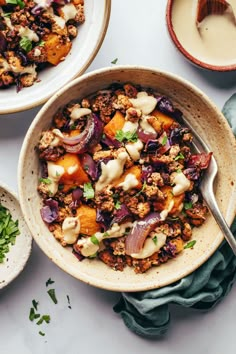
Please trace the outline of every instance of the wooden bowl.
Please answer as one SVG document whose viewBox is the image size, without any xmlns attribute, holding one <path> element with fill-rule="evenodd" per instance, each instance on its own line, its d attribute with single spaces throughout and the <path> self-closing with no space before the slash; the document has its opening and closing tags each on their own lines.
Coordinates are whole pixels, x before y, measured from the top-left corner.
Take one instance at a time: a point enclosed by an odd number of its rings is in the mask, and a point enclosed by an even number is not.
<svg viewBox="0 0 236 354">
<path fill-rule="evenodd" d="M 42 131 L 49 128 L 53 116 L 58 109 L 74 99 L 80 99 L 98 90 L 107 88 L 111 84 L 115 82 L 125 83 L 129 82 L 152 88 L 161 94 L 169 97 L 177 107 L 181 109 L 184 115 L 198 132 L 208 143 L 218 163 L 219 171 L 215 187 L 216 197 L 220 208 L 228 224 L 232 223 L 236 209 L 236 166 L 235 162 L 236 150 L 235 139 L 225 118 L 217 108 L 206 95 L 190 83 L 177 76 L 151 68 L 131 66 L 118 66 L 113 68 L 105 68 L 86 74 L 70 83 L 54 95 L 44 106 L 36 116 L 25 137 L 19 159 L 18 173 L 19 193 L 20 201 L 24 216 L 34 238 L 39 246 L 49 258 L 65 271 L 76 278 L 94 286 L 115 291 L 141 291 L 161 287 L 176 281 L 192 272 L 202 264 L 212 255 L 222 242 L 223 236 L 213 218 L 209 215 L 203 226 L 194 230 L 193 237 L 197 242 L 193 249 L 186 249 L 174 259 L 158 267 L 154 267 L 144 274 L 135 274 L 133 270 L 128 267 L 122 272 L 113 270 L 100 261 L 86 259 L 81 262 L 71 253 L 71 249 L 62 247 L 50 232 L 42 220 L 40 214 L 42 202 L 37 190 L 40 169 L 38 156 L 35 147 L 39 140 Z"/>
<path fill-rule="evenodd" d="M 236 56 L 233 63 L 223 63 L 223 59 L 221 64 L 217 64 L 209 59 L 209 61 L 201 59 L 198 54 L 197 50 L 192 51 L 184 42 L 183 35 L 181 39 L 177 30 L 176 30 L 173 18 L 176 10 L 177 6 L 179 6 L 181 0 L 168 0 L 167 4 L 166 13 L 166 21 L 169 34 L 175 46 L 180 53 L 184 55 L 185 58 L 193 64 L 199 67 L 213 71 L 223 72 L 232 71 L 236 70 Z M 197 27 L 189 29 L 187 21 L 185 15 L 189 18 L 192 17 L 195 23 L 194 13 L 190 10 L 187 14 L 185 13 L 181 14 L 180 21 L 185 27 L 185 32 L 191 40 L 194 45 L 198 43 L 198 38 L 195 38 L 195 35 L 199 34 Z M 193 6 L 197 5 L 197 2 L 193 2 L 193 0 L 188 0 L 188 4 Z M 206 45 L 206 53 L 209 48 Z M 183 0 L 182 4 L 187 0 L 185 0 Z M 219 49 L 223 50 L 223 48 L 219 48 Z M 232 42 L 232 46 L 234 45 Z M 236 32 L 236 25 L 235 30 Z"/>
</svg>

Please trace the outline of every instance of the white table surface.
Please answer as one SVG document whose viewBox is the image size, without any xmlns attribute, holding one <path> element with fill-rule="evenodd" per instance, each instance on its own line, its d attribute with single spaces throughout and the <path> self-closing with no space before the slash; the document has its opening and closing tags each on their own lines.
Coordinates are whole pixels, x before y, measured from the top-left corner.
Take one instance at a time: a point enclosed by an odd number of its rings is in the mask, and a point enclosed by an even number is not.
<svg viewBox="0 0 236 354">
<path fill-rule="evenodd" d="M 32 254 L 26 268 L 17 279 L 0 293 L 0 354 L 68 354 L 89 353 L 114 354 L 127 353 L 136 354 L 151 353 L 211 354 L 236 353 L 235 335 L 236 323 L 236 286 L 218 306 L 209 313 L 201 314 L 195 311 L 172 307 L 171 325 L 167 336 L 160 340 L 149 340 L 138 337 L 127 329 L 118 315 L 114 313 L 112 308 L 119 298 L 119 294 L 97 289 L 76 280 L 62 271 L 47 258 L 34 243 Z M 178 74 L 200 87 L 221 109 L 223 104 L 236 90 L 236 73 L 223 74 L 207 72 L 192 66 L 176 51 L 171 42 L 166 29 L 165 18 L 166 0 L 113 0 L 109 29 L 101 49 L 88 71 L 111 65 L 113 59 L 118 58 L 118 64 L 136 64 L 152 66 Z M 29 111 L 11 115 L 0 116 L 0 179 L 17 191 L 17 165 L 19 153 L 24 136 L 30 124 L 40 107 Z M 29 321 L 28 316 L 32 298 L 40 302 L 40 313 L 51 315 L 51 324 L 39 326 Z M 45 283 L 50 276 L 53 280 L 59 303 L 55 306 L 47 295 Z M 70 297 L 72 309 L 68 309 L 66 295 Z M 43 337 L 37 333 L 40 329 L 47 334 Z"/>
</svg>

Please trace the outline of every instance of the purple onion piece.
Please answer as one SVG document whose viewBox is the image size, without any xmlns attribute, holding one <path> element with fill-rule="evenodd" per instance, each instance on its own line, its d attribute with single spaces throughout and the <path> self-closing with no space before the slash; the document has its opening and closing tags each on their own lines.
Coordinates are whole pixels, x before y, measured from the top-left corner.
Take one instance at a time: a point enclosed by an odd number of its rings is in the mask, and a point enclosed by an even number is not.
<svg viewBox="0 0 236 354">
<path fill-rule="evenodd" d="M 132 218 L 132 214 L 131 213 L 125 204 L 121 204 L 120 209 L 116 210 L 114 214 L 114 218 L 112 220 L 111 224 L 118 223 L 116 224 L 121 224 L 128 220 Z"/>
<path fill-rule="evenodd" d="M 189 128 L 185 127 L 177 127 L 173 129 L 172 129 L 170 133 L 169 140 L 171 145 L 177 144 L 181 142 L 182 142 L 183 136 L 185 133 L 189 133 Z"/>
<path fill-rule="evenodd" d="M 83 168 L 91 178 L 94 182 L 95 181 L 98 179 L 98 168 L 92 157 L 87 153 L 84 153 L 81 157 L 81 163 L 83 167 Z"/>
<path fill-rule="evenodd" d="M 104 134 L 103 135 L 101 141 L 102 143 L 111 148 L 118 148 L 122 146 L 121 142 L 117 141 L 119 140 L 113 139 L 109 137 Z"/>
<path fill-rule="evenodd" d="M 58 210 L 59 212 L 58 206 L 58 202 L 55 200 L 51 198 L 50 198 L 46 200 L 44 204 L 45 204 L 40 210 L 41 216 L 44 222 L 48 223 L 52 223 L 53 222 L 57 219 L 58 215 Z"/>
<path fill-rule="evenodd" d="M 197 181 L 199 179 L 200 175 L 200 170 L 198 168 L 194 167 L 190 167 L 190 168 L 185 169 L 183 172 L 186 177 L 190 180 Z"/>
<path fill-rule="evenodd" d="M 7 47 L 7 42 L 5 37 L 3 33 L 2 32 L 1 30 L 0 32 L 0 53 L 2 54 L 6 51 Z"/>
<path fill-rule="evenodd" d="M 147 180 L 151 175 L 153 172 L 153 167 L 150 165 L 144 166 L 146 165 L 142 165 L 142 171 L 141 178 L 142 182 L 147 181 Z"/>
<path fill-rule="evenodd" d="M 125 243 L 125 252 L 127 255 L 131 255 L 137 253 L 139 253 L 142 248 L 147 237 L 155 228 L 159 223 L 161 218 L 159 213 L 154 212 L 152 213 L 151 213 L 143 219 L 138 221 L 131 230 L 129 234 L 127 236 Z"/>
<path fill-rule="evenodd" d="M 157 133 L 146 132 L 139 128 L 137 132 L 138 137 L 143 143 L 147 143 L 148 141 L 156 139 L 157 135 Z"/>
<path fill-rule="evenodd" d="M 178 109 L 175 108 L 172 103 L 170 99 L 164 96 L 159 96 L 157 99 L 157 106 L 158 110 L 165 114 L 166 114 L 172 117 L 178 119 L 176 120 L 181 120 L 182 114 L 182 112 Z"/>
<path fill-rule="evenodd" d="M 112 217 L 111 217 L 110 213 L 104 212 L 99 209 L 97 209 L 96 214 L 96 222 L 100 224 L 104 230 L 105 231 L 109 229 L 112 221 Z"/>
</svg>

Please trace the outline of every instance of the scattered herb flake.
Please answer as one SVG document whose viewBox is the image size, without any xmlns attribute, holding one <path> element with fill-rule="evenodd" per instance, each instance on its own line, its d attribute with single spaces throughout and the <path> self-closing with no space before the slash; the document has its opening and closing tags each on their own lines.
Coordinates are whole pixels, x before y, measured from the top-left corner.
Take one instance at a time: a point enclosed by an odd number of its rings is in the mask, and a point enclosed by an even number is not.
<svg viewBox="0 0 236 354">
<path fill-rule="evenodd" d="M 69 295 L 66 295 L 68 304 L 68 308 L 71 309 L 71 306 L 70 299 Z"/>
<path fill-rule="evenodd" d="M 179 167 L 176 171 L 176 173 L 182 173 L 182 171 Z"/>
<path fill-rule="evenodd" d="M 39 333 L 41 336 L 45 336 L 45 333 L 41 331 L 39 331 Z"/>
<path fill-rule="evenodd" d="M 40 41 L 38 44 L 38 46 L 44 46 L 45 45 L 45 41 L 41 40 Z"/>
<path fill-rule="evenodd" d="M 152 238 L 152 242 L 153 241 L 156 246 L 158 241 L 158 240 L 157 236 L 155 236 Z"/>
<path fill-rule="evenodd" d="M 110 62 L 112 63 L 110 64 L 117 64 L 118 60 L 118 58 L 116 58 Z"/>
<path fill-rule="evenodd" d="M 184 246 L 184 249 L 193 248 L 197 241 L 195 240 L 193 240 L 189 242 Z"/>
<path fill-rule="evenodd" d="M 183 154 L 181 152 L 173 159 L 176 161 L 178 161 L 180 159 L 184 159 L 185 158 Z"/>
<path fill-rule="evenodd" d="M 28 53 L 28 52 L 32 50 L 32 42 L 28 39 L 29 38 L 25 36 L 23 37 L 22 37 L 19 43 L 20 47 L 26 52 Z"/>
<path fill-rule="evenodd" d="M 34 308 L 37 312 L 37 309 L 39 302 L 37 302 L 37 301 L 33 299 L 32 302 Z"/>
<path fill-rule="evenodd" d="M 58 303 L 55 292 L 55 289 L 49 289 L 47 292 L 54 303 L 55 304 L 57 304 Z"/>
<path fill-rule="evenodd" d="M 36 324 L 39 325 L 40 325 L 44 322 L 48 323 L 46 324 L 50 323 L 51 317 L 50 319 L 50 315 L 42 315 L 40 319 L 38 320 Z"/>
<path fill-rule="evenodd" d="M 110 237 L 110 234 L 108 232 L 104 232 L 103 235 L 103 237 Z"/>
<path fill-rule="evenodd" d="M 46 283 L 46 288 L 49 284 L 50 285 L 54 283 L 56 282 L 54 281 L 50 278 L 49 278 Z"/>
<path fill-rule="evenodd" d="M 30 308 L 29 319 L 30 321 L 34 321 L 36 319 L 40 317 L 40 314 L 35 313 L 35 309 L 32 307 Z"/>
<path fill-rule="evenodd" d="M 145 189 L 147 184 L 145 180 L 142 186 L 142 188 L 135 196 L 135 197 L 140 195 Z"/>
<path fill-rule="evenodd" d="M 87 182 L 89 183 L 85 183 L 84 186 L 83 197 L 87 199 L 91 199 L 94 198 L 95 194 L 94 190 L 92 186 L 91 182 Z"/>
<path fill-rule="evenodd" d="M 192 202 L 185 202 L 184 205 L 184 209 L 187 210 L 192 208 L 193 206 Z"/>
<path fill-rule="evenodd" d="M 117 130 L 115 137 L 115 139 L 119 141 L 120 142 L 126 141 L 127 142 L 137 142 L 138 138 L 138 136 L 136 132 L 136 131 L 131 132 L 131 131 L 124 132 L 123 130 Z"/>
<path fill-rule="evenodd" d="M 52 183 L 52 180 L 49 178 L 39 178 L 39 182 L 41 182 L 48 185 Z"/>
<path fill-rule="evenodd" d="M 6 0 L 6 3 L 9 4 L 15 5 L 19 5 L 22 10 L 25 6 L 25 5 L 24 1 L 20 0 Z"/>
<path fill-rule="evenodd" d="M 118 199 L 115 204 L 115 209 L 118 210 L 121 208 L 121 203 Z"/>
<path fill-rule="evenodd" d="M 163 138 L 161 143 L 163 146 L 166 145 L 168 137 L 167 139 L 167 135 L 166 134 Z"/>
<path fill-rule="evenodd" d="M 93 244 L 95 245 L 99 245 L 99 241 L 95 235 L 92 235 L 90 239 Z"/>
</svg>

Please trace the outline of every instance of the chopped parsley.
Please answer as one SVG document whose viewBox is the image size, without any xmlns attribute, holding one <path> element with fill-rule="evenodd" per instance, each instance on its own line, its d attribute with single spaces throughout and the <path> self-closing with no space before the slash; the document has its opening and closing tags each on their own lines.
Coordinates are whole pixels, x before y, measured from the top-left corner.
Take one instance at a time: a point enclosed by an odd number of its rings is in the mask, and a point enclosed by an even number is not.
<svg viewBox="0 0 236 354">
<path fill-rule="evenodd" d="M 99 241 L 95 235 L 92 235 L 90 239 L 93 244 L 95 245 L 99 245 Z"/>
<path fill-rule="evenodd" d="M 49 289 L 47 292 L 50 297 L 54 303 L 55 304 L 57 304 L 58 303 L 55 292 L 55 289 Z"/>
<path fill-rule="evenodd" d="M 36 324 L 39 325 L 40 325 L 44 322 L 48 323 L 46 324 L 50 323 L 51 317 L 50 319 L 50 315 L 42 315 L 39 320 L 38 320 Z"/>
<path fill-rule="evenodd" d="M 23 37 L 22 37 L 19 43 L 20 47 L 26 52 L 28 52 L 32 50 L 32 42 L 28 39 L 29 38 L 25 36 Z"/>
<path fill-rule="evenodd" d="M 121 208 L 121 203 L 118 199 L 115 203 L 115 206 L 114 206 L 116 210 L 122 209 Z"/>
<path fill-rule="evenodd" d="M 183 154 L 181 152 L 173 159 L 176 161 L 178 161 L 180 159 L 184 159 L 185 158 Z"/>
<path fill-rule="evenodd" d="M 14 221 L 13 222 L 12 216 L 7 208 L 0 204 L 0 263 L 3 263 L 6 253 L 8 253 L 10 249 L 9 245 L 13 245 L 15 244 L 16 236 L 20 234 L 20 232 L 18 226 L 18 220 Z"/>
<path fill-rule="evenodd" d="M 83 197 L 87 199 L 91 199 L 94 198 L 95 194 L 94 190 L 91 183 L 89 182 L 87 183 L 85 183 L 84 186 Z"/>
<path fill-rule="evenodd" d="M 166 145 L 167 141 L 167 136 L 166 134 L 163 138 L 161 143 L 163 146 Z"/>
<path fill-rule="evenodd" d="M 50 285 L 54 283 L 56 282 L 54 281 L 50 278 L 46 281 L 46 288 L 49 284 Z"/>
<path fill-rule="evenodd" d="M 110 64 L 117 64 L 118 60 L 118 58 L 116 58 L 110 62 L 112 63 Z"/>
<path fill-rule="evenodd" d="M 152 238 L 152 242 L 153 241 L 156 246 L 158 241 L 158 240 L 157 236 L 155 236 Z"/>
<path fill-rule="evenodd" d="M 193 248 L 197 241 L 195 240 L 193 240 L 189 242 L 184 246 L 184 249 Z"/>
<path fill-rule="evenodd" d="M 45 41 L 41 40 L 40 41 L 37 45 L 42 47 L 43 46 L 45 45 Z"/>
<path fill-rule="evenodd" d="M 185 202 L 184 205 L 184 209 L 187 210 L 192 208 L 193 206 L 192 202 Z"/>
<path fill-rule="evenodd" d="M 52 180 L 49 178 L 39 178 L 39 182 L 41 182 L 48 185 L 51 184 L 52 184 Z"/>
<path fill-rule="evenodd" d="M 123 130 L 117 130 L 115 137 L 119 142 L 137 142 L 138 138 L 138 136 L 136 132 L 136 131 L 131 132 L 131 131 L 124 132 Z"/>
</svg>

